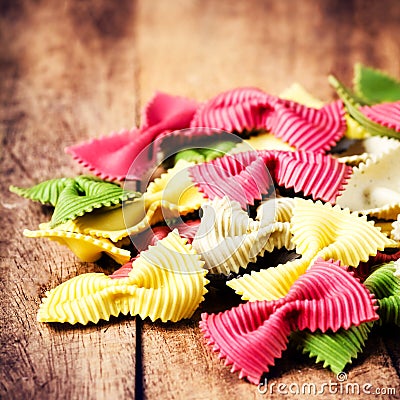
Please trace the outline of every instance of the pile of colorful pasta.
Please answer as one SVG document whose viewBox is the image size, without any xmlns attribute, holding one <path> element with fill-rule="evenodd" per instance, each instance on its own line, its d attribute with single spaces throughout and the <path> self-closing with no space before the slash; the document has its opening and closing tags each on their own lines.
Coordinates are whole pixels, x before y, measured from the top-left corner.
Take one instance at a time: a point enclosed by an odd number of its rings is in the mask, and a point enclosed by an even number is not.
<svg viewBox="0 0 400 400">
<path fill-rule="evenodd" d="M 347 88 L 333 76 L 329 79 L 340 100 L 325 104 L 314 98 L 298 85 L 294 85 L 278 97 L 254 88 L 233 89 L 203 103 L 158 92 L 144 109 L 141 127 L 116 133 L 69 147 L 66 151 L 96 176 L 53 179 L 29 188 L 10 187 L 11 192 L 55 207 L 51 221 L 41 224 L 38 230 L 24 230 L 26 237 L 51 239 L 69 247 L 82 261 L 95 262 L 104 253 L 122 266 L 111 274 L 91 273 L 76 276 L 46 293 L 38 312 L 39 322 L 95 323 L 123 313 L 166 322 L 191 317 L 207 293 L 206 286 L 221 281 L 241 296 L 243 302 L 237 307 L 218 314 L 202 314 L 200 327 L 210 345 L 240 377 L 257 384 L 286 348 L 289 341 L 337 374 L 361 352 L 371 330 L 379 324 L 400 324 L 400 83 L 383 73 L 361 65 L 355 65 L 354 88 Z M 270 264 L 270 255 L 280 251 L 287 256 L 282 263 Z"/>
</svg>

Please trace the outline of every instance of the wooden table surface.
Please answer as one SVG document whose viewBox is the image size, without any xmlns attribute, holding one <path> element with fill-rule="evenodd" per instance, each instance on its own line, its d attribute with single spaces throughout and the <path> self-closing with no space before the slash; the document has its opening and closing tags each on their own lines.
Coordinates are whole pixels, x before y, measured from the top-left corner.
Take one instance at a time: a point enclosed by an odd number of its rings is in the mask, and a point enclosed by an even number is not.
<svg viewBox="0 0 400 400">
<path fill-rule="evenodd" d="M 63 152 L 65 146 L 138 124 L 142 106 L 158 90 L 205 100 L 223 90 L 246 85 L 257 86 L 275 95 L 294 82 L 299 82 L 315 95 L 325 100 L 333 100 L 334 94 L 327 82 L 327 73 L 334 72 L 347 83 L 351 81 L 353 64 L 358 61 L 383 69 L 394 76 L 400 77 L 400 4 L 398 0 L 365 1 L 361 0 L 212 1 L 130 0 L 109 1 L 3 0 L 1 4 L 1 198 L 1 273 L 0 277 L 1 355 L 0 399 L 128 399 L 144 397 L 150 399 L 233 399 L 280 398 L 278 394 L 270 396 L 258 394 L 256 387 L 232 375 L 204 343 L 198 327 L 200 312 L 222 310 L 237 301 L 233 294 L 221 300 L 220 293 L 212 291 L 191 320 L 168 324 L 137 321 L 132 317 L 113 318 L 110 322 L 80 326 L 37 323 L 36 314 L 43 292 L 78 274 L 95 271 L 110 273 L 113 266 L 105 257 L 98 263 L 81 263 L 68 249 L 46 240 L 23 238 L 22 231 L 25 227 L 33 229 L 50 218 L 50 210 L 8 193 L 8 185 L 29 186 L 46 179 L 77 174 L 82 170 Z M 348 371 L 349 382 L 369 383 L 376 387 L 395 387 L 400 398 L 400 366 L 399 329 L 381 329 L 371 336 L 365 351 Z M 333 374 L 294 351 L 289 351 L 278 363 L 269 381 L 277 383 L 312 382 L 319 384 L 335 379 Z M 326 393 L 323 398 L 347 398 Z M 383 395 L 374 398 L 397 398 Z M 288 395 L 284 398 L 302 398 Z"/>
</svg>

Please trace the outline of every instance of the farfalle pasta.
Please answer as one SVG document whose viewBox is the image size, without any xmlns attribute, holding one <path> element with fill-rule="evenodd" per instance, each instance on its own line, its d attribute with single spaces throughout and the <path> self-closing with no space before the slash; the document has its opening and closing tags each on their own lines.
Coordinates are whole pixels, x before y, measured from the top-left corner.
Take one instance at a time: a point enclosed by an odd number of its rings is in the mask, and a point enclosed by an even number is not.
<svg viewBox="0 0 400 400">
<path fill-rule="evenodd" d="M 398 244 L 383 234 L 365 217 L 361 217 L 356 213 L 352 213 L 347 209 L 342 210 L 339 206 L 333 206 L 328 203 L 314 202 L 296 198 L 291 223 L 292 242 L 296 245 L 296 252 L 302 255 L 302 259 L 297 259 L 286 264 L 245 275 L 241 278 L 229 281 L 228 285 L 234 289 L 245 300 L 272 300 L 285 296 L 291 286 L 307 269 L 312 261 L 318 258 L 339 260 L 346 265 L 356 267 L 362 261 L 367 261 L 371 255 L 375 255 L 378 250 L 383 250 L 387 247 L 397 248 Z"/>
<path fill-rule="evenodd" d="M 24 197 L 40 202 L 44 204 L 48 203 L 55 207 L 51 222 L 51 227 L 67 222 L 92 211 L 99 208 L 113 206 L 127 200 L 140 196 L 137 192 L 126 191 L 117 184 L 106 182 L 94 177 L 84 176 L 79 176 L 73 179 L 67 178 L 55 179 L 43 182 L 33 187 L 25 189 L 12 186 L 10 190 Z"/>
<path fill-rule="evenodd" d="M 96 262 L 104 252 L 120 264 L 123 264 L 129 261 L 131 257 L 130 251 L 119 248 L 113 243 L 110 240 L 102 238 L 95 238 L 95 237 L 74 232 L 65 231 L 56 227 L 55 229 L 42 229 L 34 231 L 25 229 L 23 233 L 26 237 L 35 238 L 47 238 L 53 241 L 55 241 L 70 248 L 81 261 L 90 262 Z"/>
<path fill-rule="evenodd" d="M 344 111 L 342 104 L 338 102 L 331 103 L 319 109 L 313 109 L 292 101 L 269 95 L 258 89 L 252 88 L 238 88 L 220 94 L 197 109 L 190 127 L 209 126 L 231 132 L 241 132 L 245 130 L 254 130 L 263 129 L 272 133 L 278 138 L 299 150 L 326 151 L 343 135 L 345 130 Z"/>
<path fill-rule="evenodd" d="M 337 203 L 343 207 L 347 207 L 354 211 L 359 211 L 364 214 L 383 219 L 395 219 L 400 212 L 400 175 L 398 172 L 400 169 L 400 160 L 398 156 L 400 148 L 400 144 L 397 145 L 374 159 L 370 159 L 356 167 L 353 168 L 353 172 L 344 190 L 337 199 Z"/>
<path fill-rule="evenodd" d="M 77 276 L 46 293 L 38 313 L 38 321 L 45 322 L 62 322 L 86 324 L 90 321 L 96 323 L 101 319 L 109 320 L 110 316 L 117 316 L 121 313 L 141 316 L 143 319 L 149 316 L 152 321 L 159 319 L 164 322 L 169 320 L 174 322 L 184 318 L 189 318 L 197 308 L 206 292 L 205 286 L 208 282 L 205 278 L 206 271 L 202 268 L 203 262 L 190 245 L 175 232 L 173 232 L 143 253 L 132 263 L 132 268 L 127 278 L 114 279 L 101 273 L 90 273 Z"/>
<path fill-rule="evenodd" d="M 231 272 L 239 273 L 239 268 L 246 268 L 249 263 L 256 261 L 257 257 L 263 256 L 265 251 L 272 252 L 273 249 L 285 247 L 289 249 L 293 249 L 292 237 L 289 223 L 271 221 L 268 225 L 264 216 L 263 222 L 251 219 L 246 212 L 242 210 L 240 204 L 234 201 L 230 201 L 227 196 L 221 199 L 216 199 L 202 206 L 202 219 L 193 242 L 193 246 L 205 261 L 205 266 L 211 273 L 227 275 Z"/>
<path fill-rule="evenodd" d="M 329 261 L 317 260 L 307 273 L 297 280 L 285 297 L 279 300 L 271 301 L 248 302 L 230 310 L 216 315 L 203 314 L 200 326 L 209 344 L 213 346 L 214 351 L 218 351 L 221 358 L 226 359 L 225 365 L 232 365 L 232 372 L 239 371 L 239 378 L 246 377 L 250 382 L 258 384 L 263 373 L 268 370 L 281 355 L 282 351 L 286 349 L 289 333 L 295 329 L 303 330 L 307 328 L 313 332 L 318 329 L 324 332 L 329 329 L 336 331 L 341 328 L 347 329 L 352 326 L 378 319 L 375 309 L 375 303 L 370 292 L 354 277 L 336 263 Z"/>
<path fill-rule="evenodd" d="M 243 208 L 248 204 L 253 205 L 255 200 L 260 200 L 274 189 L 274 183 L 287 189 L 294 189 L 296 193 L 301 193 L 305 196 L 311 196 L 315 200 L 319 199 L 334 203 L 338 195 L 343 191 L 352 171 L 351 167 L 339 162 L 330 156 L 308 152 L 262 151 L 252 151 L 233 155 L 228 155 L 208 163 L 200 164 L 190 167 L 190 174 L 194 182 L 209 199 L 226 195 L 233 200 L 239 201 Z"/>
</svg>

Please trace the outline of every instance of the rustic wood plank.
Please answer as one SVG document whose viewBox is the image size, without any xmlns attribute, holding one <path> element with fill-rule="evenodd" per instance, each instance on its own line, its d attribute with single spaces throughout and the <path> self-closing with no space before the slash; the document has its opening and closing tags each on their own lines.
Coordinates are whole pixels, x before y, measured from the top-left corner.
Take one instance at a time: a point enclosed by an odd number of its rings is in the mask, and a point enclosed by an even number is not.
<svg viewBox="0 0 400 400">
<path fill-rule="evenodd" d="M 394 1 L 377 2 L 369 1 L 319 1 L 285 2 L 252 0 L 247 2 L 211 1 L 179 2 L 159 1 L 156 8 L 153 3 L 140 2 L 138 8 L 137 43 L 140 62 L 139 84 L 142 101 L 150 98 L 154 91 L 161 90 L 202 100 L 236 86 L 257 86 L 276 94 L 295 81 L 299 82 L 316 95 L 326 100 L 333 99 L 333 92 L 327 82 L 327 73 L 334 72 L 347 82 L 351 81 L 353 64 L 358 61 L 384 69 L 395 75 L 399 75 L 399 8 Z M 239 399 L 266 398 L 257 392 L 255 387 L 238 379 L 237 374 L 232 374 L 205 345 L 198 327 L 200 311 L 190 320 L 174 324 L 155 324 L 145 321 L 143 337 L 143 357 L 145 380 L 145 394 L 147 398 L 196 399 L 221 398 Z M 370 382 L 375 387 L 394 387 L 400 392 L 400 381 L 395 368 L 397 353 L 390 351 L 391 359 L 385 346 L 394 344 L 375 334 L 369 340 L 368 349 L 349 371 L 349 382 L 362 384 Z M 276 384 L 305 383 L 310 382 L 320 385 L 336 380 L 333 374 L 292 350 L 286 353 L 272 374 L 271 381 Z M 200 310 L 210 312 L 232 306 L 237 300 L 212 292 Z M 324 398 L 338 398 L 337 394 L 325 392 Z M 388 333 L 393 339 L 400 333 L 397 329 Z M 288 395 L 287 398 L 312 398 L 308 395 L 299 396 Z M 276 389 L 270 398 L 281 398 Z"/>
<path fill-rule="evenodd" d="M 136 104 L 134 32 L 132 28 L 135 14 L 134 3 L 122 0 L 116 9 L 108 1 L 70 2 L 45 1 L 39 2 L 9 2 L 2 4 L 1 24 L 2 50 L 0 55 L 2 72 L 1 109 L 1 136 L 2 144 L 1 177 L 1 213 L 4 232 L 1 241 L 1 348 L 0 397 L 6 399 L 72 399 L 133 398 L 135 373 L 135 321 L 131 318 L 114 319 L 109 323 L 72 327 L 61 324 L 41 324 L 36 322 L 36 313 L 41 298 L 45 291 L 78 274 L 95 271 L 108 272 L 112 266 L 106 259 L 96 264 L 79 262 L 69 250 L 47 240 L 35 240 L 22 237 L 23 227 L 35 229 L 38 223 L 50 219 L 50 210 L 22 199 L 8 192 L 9 184 L 27 186 L 55 176 L 72 176 L 81 170 L 62 150 L 65 146 L 92 136 L 108 133 L 112 130 L 135 125 Z"/>
</svg>

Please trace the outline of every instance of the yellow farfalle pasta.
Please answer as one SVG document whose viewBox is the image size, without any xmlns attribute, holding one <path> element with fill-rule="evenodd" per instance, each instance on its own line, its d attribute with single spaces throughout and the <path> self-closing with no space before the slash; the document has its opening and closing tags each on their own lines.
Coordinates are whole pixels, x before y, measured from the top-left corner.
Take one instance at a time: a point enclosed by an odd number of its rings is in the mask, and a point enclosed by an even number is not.
<svg viewBox="0 0 400 400">
<path fill-rule="evenodd" d="M 165 219 L 172 218 L 176 218 L 181 215 L 185 215 L 198 209 L 205 202 L 205 198 L 193 184 L 188 174 L 188 167 L 194 164 L 183 160 L 179 160 L 174 167 L 153 182 L 149 184 L 148 188 L 142 197 L 126 203 L 122 206 L 115 208 L 108 209 L 104 208 L 77 219 L 76 222 L 79 232 L 101 237 L 108 238 L 116 242 L 127 236 L 139 233 L 147 229 L 151 226 Z"/>
<path fill-rule="evenodd" d="M 242 152 L 257 150 L 274 150 L 293 151 L 297 150 L 295 148 L 282 140 L 278 138 L 271 133 L 265 132 L 259 132 L 258 134 L 242 141 L 229 151 L 228 154 L 236 154 Z"/>
<path fill-rule="evenodd" d="M 47 238 L 69 247 L 80 260 L 87 262 L 91 262 L 98 261 L 104 252 L 120 264 L 124 264 L 130 260 L 131 256 L 130 252 L 114 245 L 109 239 L 97 238 L 87 235 L 63 230 L 66 226 L 61 226 L 54 229 L 42 229 L 34 231 L 25 229 L 23 233 L 26 236 L 32 238 Z"/>
<path fill-rule="evenodd" d="M 356 167 L 353 168 L 353 173 L 346 185 L 345 190 L 337 197 L 337 204 L 343 207 L 346 207 L 353 211 L 358 211 L 368 216 L 384 219 L 395 219 L 400 211 L 400 175 L 398 172 L 400 169 L 399 146 L 392 148 L 388 151 L 373 159 L 370 159 Z"/>
<path fill-rule="evenodd" d="M 79 323 L 84 324 L 91 322 L 97 323 L 100 319 L 109 320 L 110 316 L 116 316 L 120 314 L 138 315 L 142 318 L 150 317 L 152 321 L 159 319 L 164 322 L 169 321 L 175 322 L 183 318 L 190 318 L 204 297 L 206 291 L 205 286 L 208 282 L 205 278 L 206 271 L 203 267 L 204 263 L 189 244 L 178 235 L 177 231 L 173 231 L 169 235 L 147 250 L 142 252 L 139 257 L 132 263 L 132 269 L 127 278 L 113 279 L 101 273 L 92 273 L 80 275 L 65 282 L 47 293 L 39 309 L 37 319 L 41 322 L 67 322 L 71 324 Z"/>
<path fill-rule="evenodd" d="M 381 233 L 379 229 L 375 227 L 373 221 L 368 221 L 365 216 L 359 216 L 356 212 L 352 213 L 347 209 L 341 209 L 338 205 L 333 206 L 328 203 L 316 202 L 309 200 L 296 199 L 292 223 L 293 240 L 296 245 L 296 251 L 300 254 L 305 254 L 308 252 L 316 252 L 316 257 L 321 257 L 327 260 L 331 258 L 339 260 L 345 265 L 356 267 L 362 261 L 368 261 L 369 257 L 375 255 L 378 250 L 383 250 L 388 247 L 397 247 L 396 243 L 385 235 Z"/>
<path fill-rule="evenodd" d="M 342 264 L 357 267 L 361 261 L 367 261 L 370 256 L 376 255 L 377 251 L 389 247 L 399 247 L 398 243 L 390 239 L 382 233 L 365 216 L 361 217 L 347 209 L 343 210 L 338 206 L 333 206 L 328 203 L 316 202 L 296 198 L 291 223 L 292 242 L 296 245 L 296 252 L 302 255 L 302 258 L 282 264 L 275 268 L 271 268 L 229 281 L 228 285 L 241 295 L 244 300 L 272 300 L 285 296 L 291 286 L 306 269 L 318 258 L 341 260 Z"/>
<path fill-rule="evenodd" d="M 283 264 L 281 264 L 274 268 L 264 269 L 258 272 L 252 272 L 238 279 L 233 279 L 227 282 L 228 286 L 235 290 L 237 294 L 241 295 L 242 299 L 251 301 L 262 300 L 274 300 L 285 296 L 299 276 L 305 273 L 313 257 L 308 255 Z"/>
<path fill-rule="evenodd" d="M 310 107 L 318 109 L 323 107 L 325 103 L 314 96 L 307 91 L 303 86 L 298 83 L 293 83 L 290 87 L 286 88 L 280 95 L 280 97 L 285 99 L 294 101 Z"/>
<path fill-rule="evenodd" d="M 280 248 L 284 246 L 292 248 L 290 228 L 289 223 L 271 222 L 261 227 L 260 221 L 256 221 L 249 217 L 247 213 L 242 210 L 239 203 L 226 198 L 216 199 L 202 206 L 203 215 L 201 223 L 193 242 L 195 248 L 205 261 L 207 269 L 212 273 L 219 273 L 227 275 L 231 272 L 237 273 L 240 267 L 246 268 L 249 263 L 254 261 L 266 251 L 270 252 L 276 247 Z"/>
</svg>

